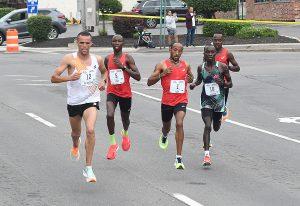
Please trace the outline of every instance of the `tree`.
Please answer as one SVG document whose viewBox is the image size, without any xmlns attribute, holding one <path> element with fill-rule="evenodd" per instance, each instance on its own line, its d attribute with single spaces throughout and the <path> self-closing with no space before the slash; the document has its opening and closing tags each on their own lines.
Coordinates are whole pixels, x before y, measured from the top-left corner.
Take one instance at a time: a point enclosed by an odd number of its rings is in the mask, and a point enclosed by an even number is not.
<svg viewBox="0 0 300 206">
<path fill-rule="evenodd" d="M 107 14 L 111 14 L 120 12 L 122 9 L 122 4 L 118 1 L 120 0 L 99 0 L 99 9 L 102 15 L 102 17 L 101 17 L 103 22 L 102 26 L 102 32 L 104 32 L 106 31 L 105 26 L 105 20 L 108 18 L 104 15 Z"/>
<path fill-rule="evenodd" d="M 194 10 L 197 11 L 198 15 L 200 13 L 205 18 L 215 18 L 215 12 L 220 11 L 224 12 L 231 11 L 235 9 L 237 5 L 237 0 L 185 0 L 189 7 L 190 6 L 194 7 Z"/>
</svg>

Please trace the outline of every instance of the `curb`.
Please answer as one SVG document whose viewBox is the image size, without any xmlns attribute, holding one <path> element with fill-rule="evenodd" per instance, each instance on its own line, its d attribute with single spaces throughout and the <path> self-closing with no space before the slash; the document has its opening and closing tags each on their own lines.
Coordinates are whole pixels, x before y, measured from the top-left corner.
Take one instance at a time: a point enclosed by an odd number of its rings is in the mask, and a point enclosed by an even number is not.
<svg viewBox="0 0 300 206">
<path fill-rule="evenodd" d="M 244 52 L 300 52 L 300 43 L 282 43 L 280 44 L 256 44 L 234 45 L 223 45 L 231 51 Z M 37 48 L 26 47 L 20 46 L 20 51 L 23 52 L 45 53 L 58 52 L 72 52 L 77 51 L 77 48 L 73 46 L 71 47 Z M 134 48 L 127 47 L 122 49 L 124 52 L 137 53 L 168 53 L 168 48 L 161 48 L 163 49 L 155 48 L 138 48 L 136 49 Z M 92 47 L 90 52 L 112 52 L 112 47 Z M 198 46 L 194 47 L 187 47 L 189 48 L 184 47 L 184 52 L 198 52 L 202 53 L 204 46 Z M 0 47 L 0 52 L 6 51 L 6 47 Z"/>
</svg>

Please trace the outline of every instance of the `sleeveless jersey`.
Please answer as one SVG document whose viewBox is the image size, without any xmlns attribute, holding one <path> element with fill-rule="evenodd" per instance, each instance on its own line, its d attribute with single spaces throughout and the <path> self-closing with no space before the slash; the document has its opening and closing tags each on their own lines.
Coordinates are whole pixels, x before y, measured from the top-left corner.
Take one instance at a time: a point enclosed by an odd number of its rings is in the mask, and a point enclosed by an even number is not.
<svg viewBox="0 0 300 206">
<path fill-rule="evenodd" d="M 228 54 L 228 49 L 226 48 L 222 48 L 220 52 L 216 54 L 215 59 L 215 61 L 221 62 L 227 65 L 228 67 L 229 63 Z"/>
<path fill-rule="evenodd" d="M 205 63 L 202 64 L 202 69 L 201 73 L 203 82 L 203 87 L 201 95 L 201 106 L 202 108 L 206 108 L 214 110 L 216 112 L 224 112 L 225 106 L 224 88 L 223 86 L 219 86 L 214 79 L 215 74 L 216 75 L 218 76 L 222 79 L 224 79 L 224 75 L 218 70 L 219 62 L 216 62 L 215 66 L 214 64 L 214 69 L 210 72 L 206 71 L 205 67 Z"/>
<path fill-rule="evenodd" d="M 107 68 L 108 72 L 107 94 L 111 93 L 124 98 L 131 98 L 132 96 L 131 88 L 130 83 L 130 76 L 126 71 L 122 71 L 122 69 L 119 69 L 117 65 L 113 62 L 114 54 L 110 54 L 108 58 Z M 120 61 L 122 65 L 126 66 L 126 58 L 127 54 L 122 54 L 120 58 Z"/>
<path fill-rule="evenodd" d="M 101 76 L 97 59 L 95 55 L 90 55 L 92 62 L 90 66 L 86 66 L 86 69 L 82 70 L 81 74 L 80 79 L 73 81 L 68 81 L 67 84 L 67 93 L 68 95 L 67 100 L 67 104 L 72 105 L 79 105 L 83 104 L 96 102 L 100 102 L 100 92 L 98 88 L 98 84 Z M 77 53 L 73 53 L 73 58 L 77 58 Z M 73 74 L 79 71 L 79 69 L 75 68 Z"/>
<path fill-rule="evenodd" d="M 174 106 L 180 103 L 188 103 L 187 82 L 187 66 L 185 62 L 186 61 L 180 61 L 179 65 L 177 66 L 173 66 L 173 71 L 169 74 L 161 78 L 161 83 L 163 90 L 162 100 L 162 104 L 168 105 L 170 106 Z M 171 67 L 172 65 L 171 61 L 169 60 L 165 60 L 164 63 L 167 67 Z"/>
</svg>

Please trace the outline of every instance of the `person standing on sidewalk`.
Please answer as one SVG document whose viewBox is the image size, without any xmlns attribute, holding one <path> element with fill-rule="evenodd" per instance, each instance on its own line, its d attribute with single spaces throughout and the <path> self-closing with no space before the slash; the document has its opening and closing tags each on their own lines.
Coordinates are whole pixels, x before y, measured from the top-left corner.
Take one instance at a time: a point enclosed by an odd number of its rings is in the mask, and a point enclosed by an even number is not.
<svg viewBox="0 0 300 206">
<path fill-rule="evenodd" d="M 195 46 L 194 42 L 196 27 L 196 13 L 193 9 L 193 7 L 189 7 L 188 12 L 187 12 L 185 17 L 186 19 L 186 26 L 187 30 L 186 41 L 186 47 L 191 46 Z"/>
<path fill-rule="evenodd" d="M 172 36 L 174 38 L 174 42 L 177 43 L 178 43 L 178 38 L 176 28 L 176 23 L 178 19 L 177 16 L 176 12 L 175 11 L 172 15 L 172 11 L 168 11 L 166 18 L 166 25 L 168 33 L 168 41 L 169 47 L 172 43 L 172 39 L 171 41 Z"/>
</svg>

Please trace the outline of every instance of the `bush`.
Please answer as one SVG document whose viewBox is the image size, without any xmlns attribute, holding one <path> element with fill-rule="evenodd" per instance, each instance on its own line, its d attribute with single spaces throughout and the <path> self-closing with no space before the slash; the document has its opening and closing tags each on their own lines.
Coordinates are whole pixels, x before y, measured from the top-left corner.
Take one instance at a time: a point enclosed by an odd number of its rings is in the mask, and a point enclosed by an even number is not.
<svg viewBox="0 0 300 206">
<path fill-rule="evenodd" d="M 258 28 L 252 27 L 245 27 L 247 28 L 243 28 L 238 32 L 237 32 L 236 36 L 239 38 L 243 39 L 247 39 L 259 37 L 277 37 L 278 35 L 278 31 L 267 27 L 262 27 Z"/>
<path fill-rule="evenodd" d="M 99 10 L 103 13 L 111 13 L 109 14 L 120 12 L 122 9 L 122 5 L 119 0 L 98 0 L 99 4 Z"/>
<path fill-rule="evenodd" d="M 51 24 L 52 22 L 51 17 L 47 16 L 38 15 L 36 16 L 32 16 L 28 19 L 27 24 L 28 30 L 34 41 L 43 41 L 48 39 L 48 35 L 51 30 L 52 26 Z"/>
<path fill-rule="evenodd" d="M 7 14 L 14 10 L 14 8 L 10 8 L 9 7 L 5 8 L 0 8 L 0 18 L 1 18 Z"/>
<path fill-rule="evenodd" d="M 235 10 L 237 5 L 237 0 L 186 0 L 185 2 L 190 6 L 194 7 L 194 9 L 197 13 L 202 15 L 206 18 L 211 18 L 215 17 L 215 12 L 220 11 L 225 12 Z"/>
<path fill-rule="evenodd" d="M 133 37 L 133 35 L 135 32 L 135 26 L 144 24 L 144 20 L 141 18 L 122 17 L 114 16 L 113 19 L 113 28 L 116 34 L 120 34 L 124 37 L 126 38 L 129 37 Z M 122 12 L 118 14 L 131 15 L 138 15 L 138 14 L 131 12 Z"/>
<path fill-rule="evenodd" d="M 226 22 L 206 22 L 204 23 L 203 32 L 204 36 L 208 36 L 209 37 L 213 36 L 213 34 L 217 33 L 221 33 L 226 36 L 235 36 L 236 33 L 243 28 L 247 27 L 251 27 L 251 25 L 250 23 L 246 23 Z"/>
<path fill-rule="evenodd" d="M 99 29 L 98 34 L 100 36 L 107 36 L 108 34 L 106 30 Z"/>
</svg>

